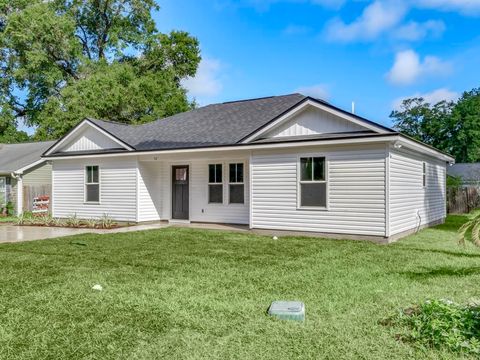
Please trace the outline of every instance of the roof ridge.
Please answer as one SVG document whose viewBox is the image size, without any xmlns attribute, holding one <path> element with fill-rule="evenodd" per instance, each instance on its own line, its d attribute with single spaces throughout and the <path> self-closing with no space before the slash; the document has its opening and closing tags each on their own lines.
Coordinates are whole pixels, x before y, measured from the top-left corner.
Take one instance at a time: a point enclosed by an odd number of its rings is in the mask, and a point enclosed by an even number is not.
<svg viewBox="0 0 480 360">
<path fill-rule="evenodd" d="M 278 95 L 268 96 L 253 98 L 238 100 L 222 102 L 223 103 L 212 104 L 210 105 L 228 104 L 246 102 L 259 100 L 275 98 L 280 97 L 285 97 L 289 96 L 298 95 L 305 97 L 307 97 L 305 95 L 298 93 L 289 93 L 291 94 Z"/>
</svg>

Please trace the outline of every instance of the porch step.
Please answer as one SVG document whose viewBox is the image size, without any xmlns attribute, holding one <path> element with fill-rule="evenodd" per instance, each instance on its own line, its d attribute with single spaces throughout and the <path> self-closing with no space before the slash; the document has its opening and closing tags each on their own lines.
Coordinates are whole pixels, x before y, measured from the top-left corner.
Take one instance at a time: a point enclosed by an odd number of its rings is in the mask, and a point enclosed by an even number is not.
<svg viewBox="0 0 480 360">
<path fill-rule="evenodd" d="M 181 224 L 186 225 L 184 224 L 189 224 L 191 223 L 190 220 L 173 219 L 171 219 L 167 221 L 169 222 L 167 223 L 172 224 Z"/>
</svg>

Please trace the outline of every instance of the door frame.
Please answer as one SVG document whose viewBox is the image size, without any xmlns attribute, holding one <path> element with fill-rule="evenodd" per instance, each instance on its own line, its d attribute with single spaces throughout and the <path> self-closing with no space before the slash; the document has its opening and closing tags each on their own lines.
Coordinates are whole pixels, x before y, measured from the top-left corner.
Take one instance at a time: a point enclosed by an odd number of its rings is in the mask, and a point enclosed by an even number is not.
<svg viewBox="0 0 480 360">
<path fill-rule="evenodd" d="M 169 163 L 169 195 L 170 193 L 169 200 L 169 220 L 183 221 L 190 222 L 191 214 L 191 188 L 192 190 L 191 181 L 191 171 L 192 167 L 190 162 L 183 162 L 173 162 Z M 175 219 L 173 216 L 173 209 L 174 211 L 173 202 L 173 195 L 174 197 L 173 188 L 173 173 L 174 175 L 173 169 L 176 167 L 187 167 L 188 191 L 189 196 L 188 201 L 188 219 Z"/>
</svg>

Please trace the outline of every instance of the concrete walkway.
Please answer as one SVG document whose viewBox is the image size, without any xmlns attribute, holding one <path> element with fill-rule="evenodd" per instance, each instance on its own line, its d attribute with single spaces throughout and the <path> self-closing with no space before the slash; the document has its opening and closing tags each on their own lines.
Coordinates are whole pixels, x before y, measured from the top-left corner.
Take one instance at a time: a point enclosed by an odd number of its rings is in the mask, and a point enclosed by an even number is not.
<svg viewBox="0 0 480 360">
<path fill-rule="evenodd" d="M 153 223 L 149 224 L 143 224 L 107 230 L 99 229 L 71 228 L 52 227 L 30 226 L 21 226 L 6 224 L 0 224 L 0 243 L 6 243 L 27 241 L 47 239 L 82 234 L 88 233 L 99 234 L 109 234 L 148 230 L 159 229 L 173 226 L 176 227 L 185 227 L 203 229 L 208 229 L 234 231 L 248 231 L 247 226 L 240 226 L 216 224 L 198 223 L 188 223 L 184 224 L 178 223 Z"/>
</svg>

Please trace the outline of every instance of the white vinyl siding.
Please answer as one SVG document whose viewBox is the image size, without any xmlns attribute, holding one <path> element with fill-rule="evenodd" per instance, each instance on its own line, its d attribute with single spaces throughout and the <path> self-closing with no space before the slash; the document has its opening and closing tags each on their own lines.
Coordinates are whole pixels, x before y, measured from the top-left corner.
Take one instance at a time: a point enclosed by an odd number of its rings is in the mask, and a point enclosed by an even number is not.
<svg viewBox="0 0 480 360">
<path fill-rule="evenodd" d="M 417 228 L 420 225 L 424 225 L 442 219 L 446 217 L 445 195 L 446 163 L 423 155 L 405 150 L 392 149 L 390 152 L 390 157 L 389 161 L 390 165 L 390 182 L 389 187 L 390 191 L 389 204 L 390 210 L 389 214 L 390 220 L 390 235 L 392 235 Z M 423 186 L 423 166 L 424 162 L 426 171 L 426 187 Z"/>
<path fill-rule="evenodd" d="M 161 181 L 161 168 L 158 163 L 152 162 L 139 162 L 138 175 L 138 220 L 139 222 L 160 220 L 160 216 L 162 211 L 162 205 L 161 190 L 163 185 Z"/>
<path fill-rule="evenodd" d="M 53 216 L 63 218 L 76 214 L 80 218 L 99 218 L 105 214 L 118 221 L 136 221 L 137 165 L 136 158 L 96 158 L 94 164 L 99 166 L 101 182 L 100 188 L 101 204 L 89 204 L 84 201 L 85 166 L 92 165 L 92 159 L 86 159 L 54 160 L 53 165 Z"/>
<path fill-rule="evenodd" d="M 85 125 L 85 129 L 80 132 L 72 139 L 58 150 L 64 152 L 68 152 L 89 151 L 94 150 L 117 149 L 122 147 L 119 144 L 97 130 L 89 126 Z"/>
<path fill-rule="evenodd" d="M 252 154 L 252 227 L 257 228 L 330 233 L 385 236 L 385 146 L 351 146 L 334 148 L 310 147 L 303 150 L 291 151 L 257 151 Z M 297 163 L 299 156 L 316 153 L 327 158 L 327 210 L 297 208 Z"/>
<path fill-rule="evenodd" d="M 361 131 L 369 130 L 352 122 L 338 117 L 334 115 L 316 108 L 309 107 L 297 115 L 292 119 L 272 130 L 265 137 L 279 137 L 300 136 L 330 133 Z"/>
</svg>

